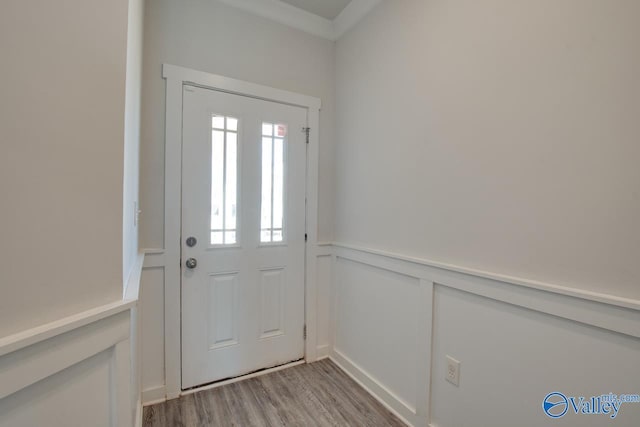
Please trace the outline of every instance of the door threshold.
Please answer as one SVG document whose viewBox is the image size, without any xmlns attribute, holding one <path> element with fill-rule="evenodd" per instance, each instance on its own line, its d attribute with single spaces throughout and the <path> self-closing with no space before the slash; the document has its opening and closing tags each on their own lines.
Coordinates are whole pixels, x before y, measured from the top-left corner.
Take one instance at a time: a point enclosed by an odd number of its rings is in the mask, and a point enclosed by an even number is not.
<svg viewBox="0 0 640 427">
<path fill-rule="evenodd" d="M 188 395 L 202 391 L 213 389 L 226 385 L 252 378 L 268 374 L 289 368 L 307 363 L 303 358 L 295 361 L 290 362 L 280 365 L 274 367 L 261 369 L 244 375 L 214 382 L 207 384 L 190 388 L 182 391 L 180 395 L 183 396 Z"/>
</svg>

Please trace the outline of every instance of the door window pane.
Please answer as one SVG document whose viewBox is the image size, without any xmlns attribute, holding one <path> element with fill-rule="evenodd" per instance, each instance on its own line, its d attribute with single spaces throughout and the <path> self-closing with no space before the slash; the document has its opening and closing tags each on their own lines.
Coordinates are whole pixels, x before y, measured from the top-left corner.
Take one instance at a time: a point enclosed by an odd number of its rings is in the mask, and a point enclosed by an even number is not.
<svg viewBox="0 0 640 427">
<path fill-rule="evenodd" d="M 261 225 L 260 242 L 265 243 L 282 242 L 284 238 L 284 200 L 285 142 L 287 131 L 286 125 L 269 123 L 262 123 L 262 185 L 261 208 Z"/>
<path fill-rule="evenodd" d="M 211 170 L 211 230 L 210 245 L 227 245 L 237 243 L 237 219 L 238 211 L 237 207 L 238 159 L 238 119 L 226 116 L 212 115 Z"/>
</svg>

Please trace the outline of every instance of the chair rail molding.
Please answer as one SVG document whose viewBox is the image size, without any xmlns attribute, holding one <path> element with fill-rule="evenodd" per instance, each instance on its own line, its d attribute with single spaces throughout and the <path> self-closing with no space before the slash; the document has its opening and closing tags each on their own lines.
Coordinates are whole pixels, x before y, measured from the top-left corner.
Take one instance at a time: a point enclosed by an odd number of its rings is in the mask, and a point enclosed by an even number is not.
<svg viewBox="0 0 640 427">
<path fill-rule="evenodd" d="M 444 354 L 460 352 L 464 354 L 462 381 L 483 376 L 478 364 L 506 357 L 499 351 L 518 355 L 518 349 L 505 342 L 505 348 L 476 350 L 465 341 L 450 337 L 476 321 L 488 323 L 486 339 L 501 339 L 491 335 L 492 327 L 500 328 L 512 321 L 527 326 L 516 339 L 547 332 L 558 339 L 568 336 L 566 352 L 579 352 L 591 347 L 595 353 L 610 348 L 610 341 L 618 343 L 622 361 L 637 360 L 640 355 L 640 300 L 574 289 L 450 265 L 338 242 L 319 245 L 323 255 L 331 258 L 331 319 L 329 347 L 329 357 L 388 408 L 409 425 L 447 425 L 446 421 L 433 417 L 437 408 L 441 416 L 452 395 L 451 385 L 444 381 Z M 640 373 L 631 378 L 621 375 L 605 388 L 640 380 Z M 536 372 L 534 355 L 522 362 L 524 372 Z M 473 314 L 454 312 L 456 307 L 473 308 Z M 582 347 L 572 348 L 571 340 L 580 340 Z"/>
<path fill-rule="evenodd" d="M 0 426 L 28 426 L 32 425 L 73 426 L 89 425 L 119 427 L 129 427 L 140 424 L 142 415 L 139 389 L 138 364 L 137 302 L 140 276 L 144 257 L 139 254 L 127 283 L 124 299 L 79 313 L 0 339 Z M 58 413 L 65 410 L 73 411 L 73 418 L 56 418 Z"/>
</svg>

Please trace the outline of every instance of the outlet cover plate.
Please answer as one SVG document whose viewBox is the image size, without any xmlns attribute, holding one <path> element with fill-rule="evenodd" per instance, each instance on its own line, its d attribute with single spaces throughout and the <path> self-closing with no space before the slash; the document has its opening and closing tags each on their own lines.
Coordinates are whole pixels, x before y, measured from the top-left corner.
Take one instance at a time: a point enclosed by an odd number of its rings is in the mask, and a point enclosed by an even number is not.
<svg viewBox="0 0 640 427">
<path fill-rule="evenodd" d="M 447 367 L 445 378 L 446 380 L 456 386 L 459 386 L 460 376 L 460 366 L 461 362 L 447 355 L 446 357 Z"/>
</svg>

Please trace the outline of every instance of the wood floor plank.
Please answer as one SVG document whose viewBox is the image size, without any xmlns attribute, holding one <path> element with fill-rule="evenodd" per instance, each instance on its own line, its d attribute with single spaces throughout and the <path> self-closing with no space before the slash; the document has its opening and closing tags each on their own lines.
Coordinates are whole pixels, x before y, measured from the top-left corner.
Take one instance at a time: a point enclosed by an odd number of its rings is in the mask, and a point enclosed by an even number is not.
<svg viewBox="0 0 640 427">
<path fill-rule="evenodd" d="M 253 427 L 314 426 L 385 426 L 400 427 L 405 425 L 328 359 L 311 364 L 300 365 L 280 371 L 215 388 L 144 408 L 143 427 L 186 427 L 249 426 Z"/>
</svg>

